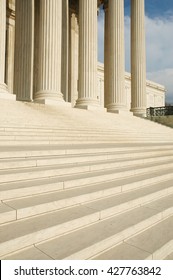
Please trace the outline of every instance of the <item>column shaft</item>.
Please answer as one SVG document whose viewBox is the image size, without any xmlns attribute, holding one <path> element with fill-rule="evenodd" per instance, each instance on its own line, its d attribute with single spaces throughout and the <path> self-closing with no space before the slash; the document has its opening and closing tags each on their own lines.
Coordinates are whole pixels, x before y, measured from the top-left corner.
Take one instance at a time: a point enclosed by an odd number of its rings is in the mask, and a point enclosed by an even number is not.
<svg viewBox="0 0 173 280">
<path fill-rule="evenodd" d="M 68 81 L 69 83 L 68 76 L 69 59 L 68 54 L 69 56 L 69 0 L 62 0 L 62 54 L 61 73 L 61 91 L 64 97 L 64 100 L 68 102 Z"/>
<path fill-rule="evenodd" d="M 105 16 L 105 20 L 104 25 L 105 23 L 104 30 L 104 107 L 105 105 L 105 108 L 108 103 L 108 94 L 109 90 L 108 85 L 109 85 L 108 80 L 109 75 L 108 71 L 109 67 L 109 63 L 108 58 L 109 60 L 109 52 L 108 35 L 109 30 L 108 21 L 108 5 L 107 2 L 104 6 Z"/>
<path fill-rule="evenodd" d="M 79 97 L 77 101 L 77 107 L 86 108 L 91 105 L 92 106 L 99 106 L 97 98 L 97 0 L 79 0 Z"/>
<path fill-rule="evenodd" d="M 70 20 L 69 18 L 70 24 L 70 33 L 69 40 L 70 38 L 69 55 L 69 100 L 72 104 L 72 107 L 74 107 L 78 98 L 78 64 L 79 54 L 78 50 L 79 40 L 79 30 L 78 19 L 76 14 L 74 11 L 70 11 Z"/>
<path fill-rule="evenodd" d="M 41 0 L 40 3 L 39 10 L 38 37 L 39 39 L 38 44 L 38 48 L 36 61 L 38 61 L 38 65 L 37 74 L 38 79 L 36 87 L 36 92 L 34 96 L 35 101 L 43 103 L 49 102 L 50 100 L 59 101 L 64 101 L 61 91 L 61 46 L 62 24 L 62 0 Z"/>
<path fill-rule="evenodd" d="M 16 7 L 15 5 L 16 12 L 15 45 L 15 54 L 14 61 L 15 59 L 14 68 L 14 91 L 17 100 L 27 101 L 31 101 L 33 98 L 33 72 L 34 50 L 34 0 L 27 0 L 23 1 L 19 0 L 16 0 Z"/>
<path fill-rule="evenodd" d="M 117 113 L 121 110 L 126 110 L 125 82 L 125 72 L 124 57 L 125 53 L 124 48 L 124 0 L 109 0 L 108 5 L 108 27 L 106 31 L 108 34 L 108 49 L 105 54 L 105 61 L 106 59 L 108 64 L 106 67 L 105 72 L 105 76 L 107 75 L 105 94 L 107 95 L 106 100 L 106 106 L 108 111 Z"/>
<path fill-rule="evenodd" d="M 145 19 L 144 0 L 131 0 L 131 76 L 131 94 L 132 106 L 131 110 L 135 115 L 140 116 L 146 116 L 146 62 L 145 39 Z"/>
<path fill-rule="evenodd" d="M 0 93 L 4 93 L 8 90 L 7 89 L 5 82 L 5 54 L 6 36 L 6 0 L 0 0 Z"/>
</svg>

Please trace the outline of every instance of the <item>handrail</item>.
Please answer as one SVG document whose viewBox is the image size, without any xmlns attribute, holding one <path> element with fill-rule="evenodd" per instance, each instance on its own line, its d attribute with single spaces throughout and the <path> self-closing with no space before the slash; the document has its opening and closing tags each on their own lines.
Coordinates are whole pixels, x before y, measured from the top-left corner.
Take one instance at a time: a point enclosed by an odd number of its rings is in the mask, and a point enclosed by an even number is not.
<svg viewBox="0 0 173 280">
<path fill-rule="evenodd" d="M 147 117 L 154 116 L 164 116 L 173 115 L 173 106 L 167 106 L 163 107 L 153 107 L 147 108 Z"/>
</svg>

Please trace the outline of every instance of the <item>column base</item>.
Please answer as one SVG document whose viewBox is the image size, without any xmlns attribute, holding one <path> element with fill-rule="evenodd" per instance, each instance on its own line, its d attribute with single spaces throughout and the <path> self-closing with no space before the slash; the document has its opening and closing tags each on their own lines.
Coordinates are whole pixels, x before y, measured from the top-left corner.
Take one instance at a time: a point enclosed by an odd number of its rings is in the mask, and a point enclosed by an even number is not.
<svg viewBox="0 0 173 280">
<path fill-rule="evenodd" d="M 107 112 L 107 109 L 103 107 L 99 106 L 89 105 L 75 105 L 74 109 L 75 108 L 82 109 L 92 111 L 96 111 Z"/>
<path fill-rule="evenodd" d="M 0 84 L 0 99 L 15 100 L 16 100 L 16 96 L 13 94 L 9 93 L 7 89 L 7 85 L 5 84 Z"/>
<path fill-rule="evenodd" d="M 126 116 L 129 115 L 127 116 L 132 116 L 133 114 L 133 113 L 127 110 L 120 110 L 116 109 L 118 110 L 112 110 L 111 109 L 107 110 L 108 113 L 112 113 Z"/>
<path fill-rule="evenodd" d="M 98 100 L 92 99 L 94 100 L 90 99 L 78 99 L 76 102 L 75 108 L 83 109 L 86 110 L 97 111 L 101 111 L 105 112 L 107 111 L 106 108 L 100 106 L 100 103 L 99 105 Z"/>
<path fill-rule="evenodd" d="M 131 109 L 131 113 L 132 112 L 134 116 L 144 118 L 146 117 L 146 109 L 142 109 L 134 108 L 135 109 Z"/>
<path fill-rule="evenodd" d="M 121 105 L 109 104 L 111 105 L 107 105 L 107 110 L 108 112 L 118 114 L 125 115 L 129 113 L 130 113 L 127 108 L 123 105 Z"/>
<path fill-rule="evenodd" d="M 37 103 L 53 105 L 62 105 L 66 103 L 63 98 L 63 97 L 62 93 L 59 93 L 47 91 L 43 91 L 41 92 L 42 91 L 38 92 L 34 95 L 34 99 L 33 102 Z"/>
</svg>

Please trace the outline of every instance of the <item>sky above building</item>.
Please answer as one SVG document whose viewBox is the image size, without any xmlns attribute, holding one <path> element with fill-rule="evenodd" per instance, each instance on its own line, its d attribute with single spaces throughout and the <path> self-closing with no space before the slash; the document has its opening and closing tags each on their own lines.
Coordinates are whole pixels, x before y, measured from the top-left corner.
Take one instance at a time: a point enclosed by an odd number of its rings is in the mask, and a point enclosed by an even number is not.
<svg viewBox="0 0 173 280">
<path fill-rule="evenodd" d="M 173 29 L 173 0 L 145 0 L 145 10 L 146 18 L 145 16 L 146 30 L 146 40 L 147 72 L 147 79 L 151 80 L 164 85 L 167 89 L 166 98 L 167 103 L 173 103 L 173 35 L 172 37 Z M 125 67 L 126 71 L 130 72 L 130 0 L 125 0 L 125 47 L 126 63 Z M 99 51 L 98 58 L 99 56 L 99 61 L 103 62 L 104 44 L 104 13 L 101 11 L 98 20 L 98 26 L 99 30 L 98 35 L 99 46 L 98 51 Z"/>
</svg>

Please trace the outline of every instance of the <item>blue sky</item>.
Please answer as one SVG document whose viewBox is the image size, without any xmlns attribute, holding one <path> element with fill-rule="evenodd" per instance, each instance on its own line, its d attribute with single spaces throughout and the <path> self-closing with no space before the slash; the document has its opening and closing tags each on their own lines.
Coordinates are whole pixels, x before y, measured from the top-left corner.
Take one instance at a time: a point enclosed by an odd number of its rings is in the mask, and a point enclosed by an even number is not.
<svg viewBox="0 0 173 280">
<path fill-rule="evenodd" d="M 167 91 L 166 96 L 166 101 L 169 103 L 173 103 L 173 35 L 172 37 L 173 29 L 173 0 L 145 0 L 145 10 L 146 16 L 145 20 L 146 24 L 146 43 L 147 65 L 147 79 L 157 82 L 166 86 Z M 130 72 L 130 0 L 125 0 L 125 42 L 126 64 L 126 71 Z M 103 34 L 102 36 L 104 28 L 103 27 L 104 19 L 102 12 L 99 16 L 99 61 L 103 62 Z"/>
</svg>

